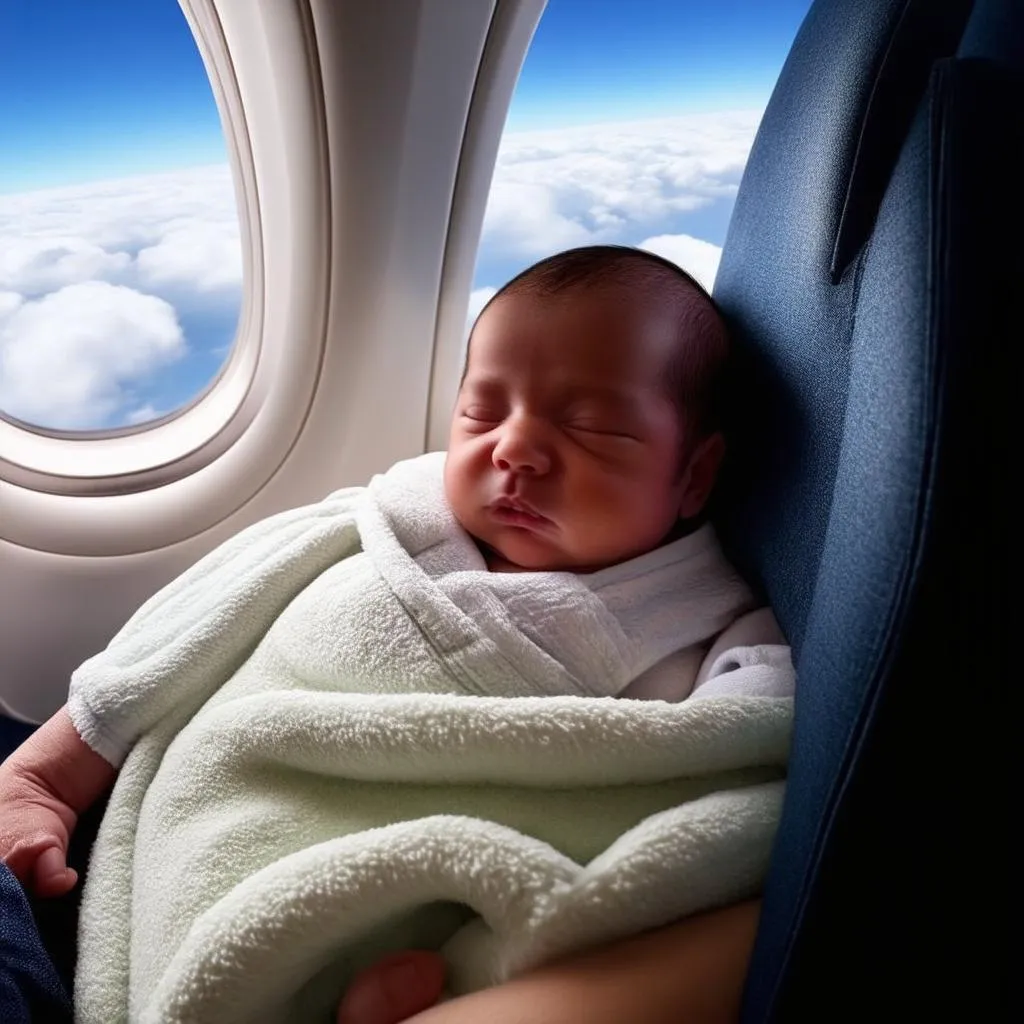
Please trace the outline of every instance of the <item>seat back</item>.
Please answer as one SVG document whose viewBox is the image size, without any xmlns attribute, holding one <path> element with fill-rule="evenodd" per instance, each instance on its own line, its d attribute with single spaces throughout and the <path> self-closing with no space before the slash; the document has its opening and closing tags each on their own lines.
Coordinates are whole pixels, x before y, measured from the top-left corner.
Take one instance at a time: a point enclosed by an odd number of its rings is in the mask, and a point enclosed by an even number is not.
<svg viewBox="0 0 1024 1024">
<path fill-rule="evenodd" d="M 1012 0 L 816 0 L 800 30 L 764 117 L 741 184 L 714 290 L 740 350 L 736 398 L 729 427 L 732 457 L 715 508 L 726 546 L 741 569 L 763 588 L 795 650 L 798 688 L 790 777 L 745 998 L 744 1021 L 920 1019 L 969 995 L 964 957 L 971 955 L 950 915 L 986 912 L 985 885 L 969 868 L 998 846 L 958 819 L 992 780 L 994 744 L 976 741 L 996 726 L 991 701 L 971 692 L 1009 618 L 995 568 L 1007 462 L 993 468 L 1006 406 L 996 399 L 1010 377 L 1012 307 L 1021 282 L 1019 248 L 1024 242 L 1021 141 L 1024 104 L 1024 2 Z M 936 983 L 944 964 L 958 971 Z"/>
</svg>

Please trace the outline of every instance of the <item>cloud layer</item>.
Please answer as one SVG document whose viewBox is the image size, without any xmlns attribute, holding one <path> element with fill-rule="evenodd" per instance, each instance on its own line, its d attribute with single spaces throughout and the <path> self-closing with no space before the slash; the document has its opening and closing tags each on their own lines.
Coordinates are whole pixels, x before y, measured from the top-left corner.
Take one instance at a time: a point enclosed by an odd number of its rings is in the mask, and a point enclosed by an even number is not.
<svg viewBox="0 0 1024 1024">
<path fill-rule="evenodd" d="M 36 299 L 13 301 L 5 292 L 7 312 L 0 320 L 0 408 L 30 423 L 62 428 L 87 428 L 106 421 L 121 410 L 132 383 L 157 368 L 180 359 L 185 354 L 185 341 L 174 308 L 161 298 L 99 279 L 67 285 Z"/>
<path fill-rule="evenodd" d="M 760 118 L 757 112 L 735 112 L 507 135 L 501 146 L 485 219 L 482 247 L 530 261 L 568 247 L 603 242 L 616 242 L 631 236 L 661 234 L 666 223 L 717 201 L 733 198 Z"/>
<path fill-rule="evenodd" d="M 638 243 L 638 247 L 670 260 L 687 271 L 709 291 L 712 289 L 717 272 L 722 253 L 721 247 L 686 234 L 662 235 L 649 238 Z"/>
<path fill-rule="evenodd" d="M 241 299 L 242 267 L 235 199 L 227 166 L 0 197 L 0 410 L 41 427 L 84 429 L 143 422 L 187 402 L 217 371 L 231 340 L 230 329 Z M 710 288 L 721 251 L 709 236 L 709 210 L 724 224 L 757 126 L 758 113 L 740 112 L 507 135 L 502 143 L 487 209 L 470 312 L 473 317 L 504 279 L 540 257 L 570 246 L 600 242 L 638 245 L 678 262 Z"/>
<path fill-rule="evenodd" d="M 227 165 L 0 198 L 0 410 L 35 425 L 61 429 L 86 429 L 142 422 L 183 401 L 164 402 L 160 390 L 168 385 L 168 366 L 187 372 L 189 360 L 203 360 L 207 380 L 220 364 L 208 354 L 213 339 L 203 337 L 202 317 L 238 309 L 241 293 L 241 253 L 233 187 Z M 200 327 L 187 339 L 181 321 L 188 316 Z"/>
</svg>

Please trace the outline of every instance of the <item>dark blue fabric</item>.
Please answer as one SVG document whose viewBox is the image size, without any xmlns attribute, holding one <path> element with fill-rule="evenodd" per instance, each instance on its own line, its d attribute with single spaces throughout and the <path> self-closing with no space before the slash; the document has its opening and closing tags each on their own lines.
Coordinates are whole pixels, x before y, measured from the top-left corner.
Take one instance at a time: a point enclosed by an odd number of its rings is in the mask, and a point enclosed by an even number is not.
<svg viewBox="0 0 1024 1024">
<path fill-rule="evenodd" d="M 769 596 L 794 647 L 798 673 L 797 710 L 788 791 L 746 992 L 743 1021 L 939 1019 L 966 1008 L 966 1019 L 998 1019 L 981 1009 L 997 996 L 983 961 L 995 962 L 991 926 L 981 917 L 1006 901 L 991 881 L 1000 818 L 985 818 L 991 840 L 980 844 L 975 821 L 956 821 L 1000 775 L 991 757 L 998 715 L 977 731 L 963 699 L 976 678 L 996 678 L 984 659 L 1005 641 L 1010 603 L 996 599 L 998 511 L 1005 503 L 1006 462 L 991 466 L 1006 403 L 996 397 L 1009 378 L 1021 269 L 1020 56 L 1024 5 L 1014 0 L 817 0 L 807 17 L 769 105 L 740 188 L 715 290 L 743 352 L 738 409 L 730 426 L 733 460 L 716 511 L 729 552 Z"/>
<path fill-rule="evenodd" d="M 730 321 L 744 360 L 736 420 L 730 427 L 731 453 L 715 516 L 740 567 L 766 590 L 789 640 L 800 653 L 829 517 L 843 436 L 850 351 L 861 265 L 850 265 L 837 285 L 832 283 L 832 268 L 855 167 L 870 163 L 860 144 L 868 109 L 885 104 L 875 91 L 892 38 L 910 8 L 957 8 L 965 18 L 970 1 L 896 0 L 819 0 L 812 7 L 794 43 L 758 132 L 739 190 L 715 286 L 715 296 Z M 930 68 L 915 63 L 922 81 L 905 82 L 890 68 L 883 77 L 890 90 L 923 93 Z M 943 57 L 954 51 L 958 35 L 950 31 L 942 40 Z M 900 104 L 903 136 L 911 116 Z M 887 137 L 878 127 L 872 137 Z"/>
<path fill-rule="evenodd" d="M 52 961 L 43 946 L 28 902 L 20 885 L 5 865 L 0 861 L 0 1020 L 5 1024 L 56 1024 L 71 1020 L 70 1002 Z"/>
<path fill-rule="evenodd" d="M 33 733 L 36 726 L 13 719 L 0 714 L 0 763 L 4 760 Z"/>
</svg>

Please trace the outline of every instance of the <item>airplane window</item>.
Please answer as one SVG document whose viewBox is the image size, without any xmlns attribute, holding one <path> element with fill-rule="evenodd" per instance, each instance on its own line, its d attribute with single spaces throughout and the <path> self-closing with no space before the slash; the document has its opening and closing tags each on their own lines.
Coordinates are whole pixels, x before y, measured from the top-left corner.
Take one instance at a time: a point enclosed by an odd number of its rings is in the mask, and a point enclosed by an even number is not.
<svg viewBox="0 0 1024 1024">
<path fill-rule="evenodd" d="M 0 4 L 0 413 L 34 429 L 76 431 L 129 427 L 159 419 L 189 404 L 214 380 L 234 342 L 242 293 L 242 256 L 233 184 L 214 95 L 191 31 L 176 0 L 49 1 Z"/>
<path fill-rule="evenodd" d="M 605 243 L 640 246 L 678 263 L 711 288 L 738 185 L 763 110 L 810 0 L 720 0 L 707 4 L 681 4 L 674 0 L 549 0 L 522 69 L 502 140 L 488 202 L 470 302 L 470 323 L 499 285 L 543 256 L 574 246 Z"/>
</svg>

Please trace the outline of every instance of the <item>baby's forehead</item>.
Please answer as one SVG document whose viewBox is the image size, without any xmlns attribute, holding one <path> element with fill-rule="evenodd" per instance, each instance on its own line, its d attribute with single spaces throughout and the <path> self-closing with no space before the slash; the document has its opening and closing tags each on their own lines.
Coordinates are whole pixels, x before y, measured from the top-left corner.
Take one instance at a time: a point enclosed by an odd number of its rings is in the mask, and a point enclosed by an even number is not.
<svg viewBox="0 0 1024 1024">
<path fill-rule="evenodd" d="M 613 408 L 630 404 L 636 400 L 636 391 L 630 382 L 618 377 L 603 377 L 592 374 L 569 374 L 541 375 L 536 383 L 542 385 L 545 396 L 550 404 L 558 406 L 572 406 L 582 404 L 598 404 L 606 408 Z M 485 398 L 502 398 L 511 390 L 515 390 L 521 382 L 502 374 L 488 372 L 487 367 L 478 367 L 467 373 L 465 382 L 478 397 Z"/>
<path fill-rule="evenodd" d="M 488 335 L 498 342 L 511 344 L 526 330 L 554 327 L 554 341 L 560 336 L 559 332 L 598 331 L 610 341 L 614 335 L 627 345 L 639 331 L 656 324 L 666 325 L 674 331 L 685 319 L 690 300 L 683 295 L 641 286 L 628 280 L 616 280 L 603 285 L 580 285 L 555 292 L 516 291 L 507 295 L 499 295 L 477 320 L 474 335 L 483 324 Z"/>
<path fill-rule="evenodd" d="M 521 308 L 547 309 L 582 308 L 599 309 L 614 305 L 626 304 L 655 314 L 687 304 L 697 296 L 684 282 L 673 282 L 673 287 L 660 286 L 655 279 L 633 275 L 621 275 L 582 281 L 553 290 L 523 287 L 495 296 L 493 304 L 515 305 Z"/>
<path fill-rule="evenodd" d="M 482 334 L 471 346 L 461 390 L 481 401 L 501 404 L 526 395 L 530 403 L 549 412 L 564 412 L 570 409 L 599 409 L 606 413 L 628 412 L 663 399 L 668 365 L 664 352 L 626 339 L 589 338 L 582 334 L 573 336 L 566 332 L 517 335 L 513 332 L 502 338 L 500 331 L 493 334 Z"/>
</svg>

